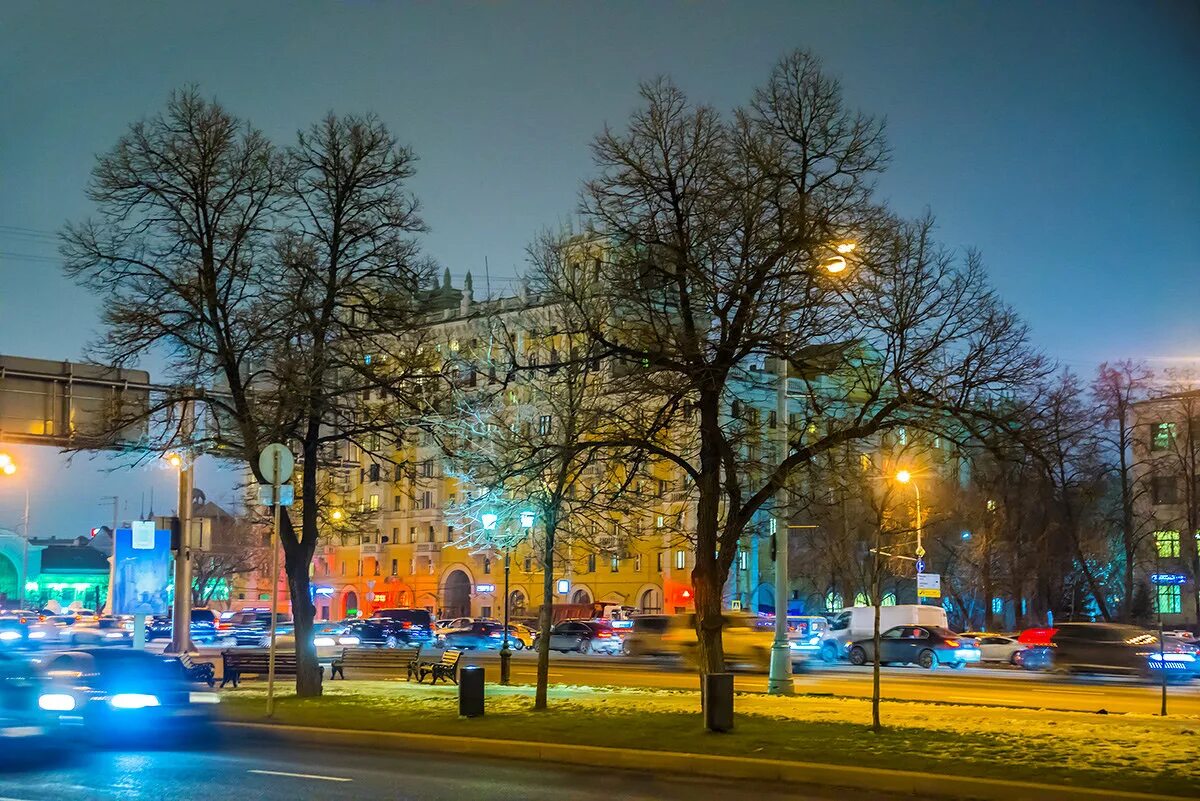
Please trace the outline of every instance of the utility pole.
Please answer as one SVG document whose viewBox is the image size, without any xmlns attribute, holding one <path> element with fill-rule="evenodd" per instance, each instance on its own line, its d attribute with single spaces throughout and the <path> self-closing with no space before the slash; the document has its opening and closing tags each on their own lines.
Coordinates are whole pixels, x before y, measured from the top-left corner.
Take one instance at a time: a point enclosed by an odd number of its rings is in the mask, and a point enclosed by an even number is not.
<svg viewBox="0 0 1200 801">
<path fill-rule="evenodd" d="M 791 695 L 795 693 L 792 678 L 791 650 L 787 635 L 787 624 L 789 529 L 787 519 L 789 496 L 786 480 L 776 498 L 777 507 L 772 523 L 774 529 L 775 593 L 775 637 L 771 648 L 768 687 L 768 693 L 774 695 Z M 786 459 L 789 443 L 788 420 L 788 358 L 785 353 L 776 358 L 777 380 L 776 407 L 776 436 L 780 462 Z"/>
<path fill-rule="evenodd" d="M 509 645 L 509 589 L 511 548 L 506 548 L 504 556 L 504 604 L 503 623 L 504 629 L 502 647 L 499 654 L 500 662 L 500 685 L 508 685 L 510 681 L 510 669 L 511 651 Z"/>
<path fill-rule="evenodd" d="M 171 654 L 183 654 L 193 650 L 190 634 L 191 604 L 191 518 L 194 474 L 193 469 L 194 463 L 190 448 L 194 425 L 193 403 L 185 400 L 181 405 L 180 433 L 181 437 L 181 450 L 177 458 L 178 478 L 178 506 L 177 517 L 179 534 L 175 556 L 173 616 L 172 627 L 172 641 L 165 652 Z"/>
</svg>

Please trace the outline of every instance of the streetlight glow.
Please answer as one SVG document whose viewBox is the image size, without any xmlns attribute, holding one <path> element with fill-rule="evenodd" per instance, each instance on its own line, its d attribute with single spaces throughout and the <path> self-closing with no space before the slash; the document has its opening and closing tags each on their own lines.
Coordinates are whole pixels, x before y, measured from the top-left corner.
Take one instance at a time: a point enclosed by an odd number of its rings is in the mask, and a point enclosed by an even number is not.
<svg viewBox="0 0 1200 801">
<path fill-rule="evenodd" d="M 179 468 L 182 464 L 182 457 L 177 453 L 172 452 L 166 456 L 166 460 L 174 467 Z"/>
<path fill-rule="evenodd" d="M 822 265 L 826 272 L 833 274 L 841 273 L 847 269 L 847 263 L 844 257 L 840 256 L 834 256 L 825 260 Z"/>
<path fill-rule="evenodd" d="M 331 512 L 330 518 L 335 522 L 342 520 L 343 514 L 340 509 L 336 509 Z"/>
<path fill-rule="evenodd" d="M 895 477 L 898 482 L 905 484 L 909 483 L 912 477 L 911 474 L 908 470 L 901 470 L 897 472 Z"/>
<path fill-rule="evenodd" d="M 10 455 L 6 453 L 0 453 L 0 471 L 7 475 L 11 475 L 15 473 L 17 468 Z"/>
<path fill-rule="evenodd" d="M 838 244 L 835 249 L 840 254 L 845 254 L 853 252 L 857 248 L 857 243 L 853 242 L 844 242 Z"/>
</svg>

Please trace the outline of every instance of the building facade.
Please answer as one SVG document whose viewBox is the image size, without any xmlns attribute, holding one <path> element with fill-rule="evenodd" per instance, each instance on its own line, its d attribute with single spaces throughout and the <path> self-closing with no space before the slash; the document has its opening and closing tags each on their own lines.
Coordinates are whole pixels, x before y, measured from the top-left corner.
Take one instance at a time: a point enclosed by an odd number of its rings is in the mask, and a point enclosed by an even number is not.
<svg viewBox="0 0 1200 801">
<path fill-rule="evenodd" d="M 1163 395 L 1134 404 L 1132 421 L 1135 515 L 1138 526 L 1147 533 L 1148 545 L 1141 554 L 1136 571 L 1138 581 L 1149 590 L 1152 614 L 1162 614 L 1164 625 L 1195 625 L 1200 615 L 1200 591 L 1197 586 L 1200 575 L 1200 389 Z"/>
</svg>

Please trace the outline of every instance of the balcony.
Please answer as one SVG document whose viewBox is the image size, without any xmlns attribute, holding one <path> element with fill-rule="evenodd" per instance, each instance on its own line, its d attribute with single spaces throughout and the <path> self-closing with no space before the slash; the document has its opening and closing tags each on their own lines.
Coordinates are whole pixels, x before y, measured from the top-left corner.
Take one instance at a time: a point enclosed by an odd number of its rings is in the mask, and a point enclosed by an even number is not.
<svg viewBox="0 0 1200 801">
<path fill-rule="evenodd" d="M 381 552 L 381 545 L 377 543 L 364 543 L 360 545 L 360 554 L 364 556 L 378 556 Z"/>
</svg>

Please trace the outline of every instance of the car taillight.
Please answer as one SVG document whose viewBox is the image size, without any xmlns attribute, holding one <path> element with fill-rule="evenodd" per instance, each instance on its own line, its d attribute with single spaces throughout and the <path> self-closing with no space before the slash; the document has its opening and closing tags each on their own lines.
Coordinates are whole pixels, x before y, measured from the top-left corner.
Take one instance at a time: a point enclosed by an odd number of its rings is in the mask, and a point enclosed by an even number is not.
<svg viewBox="0 0 1200 801">
<path fill-rule="evenodd" d="M 501 638 L 503 635 L 503 633 L 498 631 L 492 631 L 489 636 L 495 638 Z"/>
<path fill-rule="evenodd" d="M 955 639 L 946 639 L 945 644 L 949 647 L 958 648 L 960 644 L 960 641 Z"/>
<path fill-rule="evenodd" d="M 613 637 L 612 633 L 604 630 L 598 631 L 596 636 L 601 639 Z"/>
<path fill-rule="evenodd" d="M 411 629 L 412 627 L 412 623 L 408 621 L 403 621 L 401 625 L 402 628 L 407 629 Z"/>
</svg>

